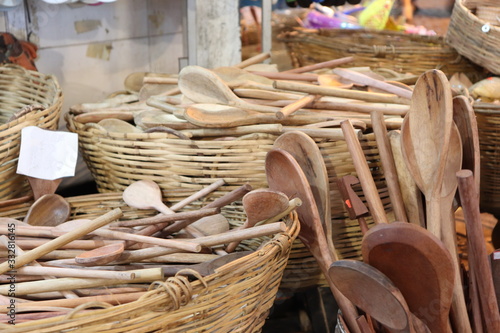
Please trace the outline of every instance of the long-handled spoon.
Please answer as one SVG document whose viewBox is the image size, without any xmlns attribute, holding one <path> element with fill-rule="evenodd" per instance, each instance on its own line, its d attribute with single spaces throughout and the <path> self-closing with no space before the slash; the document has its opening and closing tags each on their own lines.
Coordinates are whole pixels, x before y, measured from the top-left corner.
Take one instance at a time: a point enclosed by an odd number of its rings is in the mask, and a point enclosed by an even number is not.
<svg viewBox="0 0 500 333">
<path fill-rule="evenodd" d="M 280 110 L 276 108 L 248 103 L 243 101 L 233 93 L 229 87 L 213 72 L 200 66 L 186 66 L 179 72 L 179 87 L 183 95 L 184 95 L 191 100 L 200 103 L 210 103 L 228 105 L 251 110 L 265 112 L 275 112 Z"/>
<path fill-rule="evenodd" d="M 372 266 L 360 261 L 350 260 L 341 260 L 331 264 L 329 271 L 330 278 L 337 287 L 350 301 L 367 314 L 392 332 L 404 332 L 408 333 L 413 332 L 410 311 L 406 302 L 400 290 L 394 285 L 390 279 L 381 272 Z"/>
<path fill-rule="evenodd" d="M 299 164 L 309 183 L 318 211 L 331 253 L 335 253 L 333 241 L 333 235 L 331 217 L 331 210 L 329 178 L 326 166 L 323 157 L 319 148 L 315 141 L 309 135 L 296 131 L 292 131 L 281 135 L 274 142 L 273 147 L 282 149 L 290 153 Z"/>
<path fill-rule="evenodd" d="M 298 197 L 305 203 L 296 209 L 301 223 L 299 237 L 304 244 L 312 253 L 325 277 L 336 300 L 348 324 L 351 332 L 360 333 L 356 320 L 358 316 L 356 309 L 350 301 L 338 290 L 329 277 L 328 272 L 328 268 L 334 261 L 334 255 L 327 244 L 317 207 L 308 182 L 300 166 L 291 154 L 281 149 L 273 149 L 266 155 L 266 174 L 268 182 L 270 188 L 280 191 L 291 197 Z"/>
</svg>

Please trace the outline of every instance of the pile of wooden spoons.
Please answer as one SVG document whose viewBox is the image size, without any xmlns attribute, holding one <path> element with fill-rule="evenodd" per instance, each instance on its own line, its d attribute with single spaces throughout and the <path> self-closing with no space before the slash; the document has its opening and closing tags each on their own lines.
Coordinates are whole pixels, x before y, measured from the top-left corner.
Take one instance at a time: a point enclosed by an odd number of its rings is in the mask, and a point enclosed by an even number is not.
<svg viewBox="0 0 500 333">
<path fill-rule="evenodd" d="M 470 100 L 464 96 L 455 96 L 447 78 L 440 70 L 429 70 L 419 77 L 410 96 L 411 102 L 400 131 L 388 131 L 383 123 L 372 113 L 372 123 L 396 221 L 391 223 L 386 215 L 358 141 L 348 120 L 341 122 L 345 137 L 369 210 L 360 209 L 360 200 L 356 201 L 348 187 L 353 179 L 343 179 L 344 198 L 350 206 L 351 217 L 360 219 L 363 233 L 362 254 L 364 262 L 370 266 L 347 262 L 331 265 L 329 272 L 335 286 L 369 317 L 366 322 L 373 321 L 371 329 L 377 331 L 380 324 L 390 331 L 413 332 L 500 332 L 500 316 L 485 239 L 482 234 L 479 210 L 479 180 L 480 164 L 478 130 Z M 461 265 L 457 248 L 457 234 L 454 214 L 460 205 L 466 221 L 468 270 Z M 375 305 L 382 299 L 390 299 L 396 308 L 381 314 Z M 369 213 L 376 225 L 369 230 L 363 219 Z M 340 76 L 344 70 L 335 70 Z M 397 322 L 393 316 L 400 314 Z M 357 75 L 351 78 L 357 80 Z"/>
<path fill-rule="evenodd" d="M 358 132 L 364 131 L 371 126 L 370 112 L 381 113 L 387 126 L 392 129 L 400 129 L 402 118 L 408 111 L 412 92 L 411 87 L 388 81 L 382 76 L 366 68 L 335 68 L 336 66 L 348 64 L 353 58 L 347 57 L 303 68 L 295 69 L 293 73 L 277 72 L 275 66 L 260 64 L 257 71 L 250 67 L 235 66 L 218 68 L 211 70 L 197 66 L 186 66 L 175 76 L 167 77 L 152 73 L 141 76 L 144 84 L 165 85 L 169 89 L 121 106 L 109 103 L 100 108 L 74 107 L 75 120 L 82 123 L 94 122 L 111 132 L 124 133 L 137 133 L 169 129 L 174 136 L 181 134 L 189 138 L 198 137 L 235 136 L 258 132 L 276 134 L 292 131 L 301 131 L 313 137 L 341 139 L 340 120 L 349 119 Z"/>
<path fill-rule="evenodd" d="M 8 218 L 0 219 L 0 250 L 4 259 L 0 264 L 0 292 L 2 304 L 7 305 L 14 299 L 17 313 L 23 313 L 23 320 L 55 316 L 70 311 L 77 306 L 88 302 L 97 301 L 119 304 L 136 300 L 146 291 L 150 283 L 175 274 L 185 268 L 199 276 L 209 275 L 218 267 L 249 253 L 241 250 L 226 254 L 236 250 L 239 243 L 285 231 L 285 223 L 280 221 L 302 203 L 298 198 L 290 200 L 285 194 L 268 189 L 253 190 L 249 185 L 242 186 L 198 209 L 179 211 L 189 204 L 205 196 L 223 185 L 225 181 L 219 180 L 170 207 L 163 202 L 161 189 L 153 181 L 143 180 L 130 184 L 123 193 L 123 201 L 130 207 L 150 213 L 152 209 L 158 211 L 157 215 L 133 219 L 123 219 L 122 210 L 116 208 L 95 219 L 68 219 L 71 214 L 69 204 L 62 198 L 44 195 L 31 206 L 24 221 Z M 224 206 L 242 198 L 248 219 L 242 228 L 230 229 L 228 220 L 219 212 Z M 14 280 L 15 286 L 15 296 L 9 290 Z M 0 312 L 4 313 L 9 309 L 4 306 Z"/>
</svg>

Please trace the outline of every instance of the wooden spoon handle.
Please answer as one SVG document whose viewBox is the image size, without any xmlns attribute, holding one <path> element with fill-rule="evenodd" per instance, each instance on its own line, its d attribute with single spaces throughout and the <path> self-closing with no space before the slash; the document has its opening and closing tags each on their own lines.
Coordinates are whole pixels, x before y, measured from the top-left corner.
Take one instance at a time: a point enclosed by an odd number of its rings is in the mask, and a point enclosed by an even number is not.
<svg viewBox="0 0 500 333">
<path fill-rule="evenodd" d="M 235 65 L 234 66 L 234 67 L 241 68 L 245 68 L 255 64 L 260 63 L 267 59 L 271 57 L 271 53 L 269 52 L 263 52 L 247 59 Z"/>
<path fill-rule="evenodd" d="M 350 80 L 356 83 L 363 84 L 377 88 L 407 99 L 411 99 L 412 93 L 411 91 L 396 86 L 383 81 L 378 80 L 358 72 L 351 70 L 343 68 L 337 68 L 332 71 L 336 74 L 342 77 Z"/>
<path fill-rule="evenodd" d="M 54 307 L 64 307 L 73 308 L 79 305 L 84 304 L 91 302 L 105 302 L 113 305 L 117 305 L 131 302 L 138 299 L 147 292 L 133 292 L 131 293 L 116 294 L 108 295 L 104 295 L 81 297 L 77 299 L 57 299 L 53 300 L 37 301 L 26 303 L 17 303 L 16 308 L 21 310 L 28 309 L 35 307 L 49 306 Z"/>
<path fill-rule="evenodd" d="M 134 118 L 134 112 L 120 111 L 113 112 L 109 111 L 103 112 L 95 111 L 97 112 L 92 112 L 84 113 L 77 115 L 74 119 L 78 122 L 83 124 L 88 123 L 96 123 L 104 119 L 118 119 L 126 121 L 132 121 Z"/>
<path fill-rule="evenodd" d="M 316 70 L 325 68 L 329 68 L 334 67 L 352 62 L 354 59 L 354 57 L 350 56 L 346 57 L 340 58 L 339 59 L 335 59 L 310 65 L 300 67 L 281 72 L 284 73 L 302 73 Z"/>
<path fill-rule="evenodd" d="M 376 93 L 352 90 L 330 87 L 322 87 L 310 84 L 305 84 L 286 81 L 280 81 L 278 80 L 273 83 L 274 88 L 308 93 L 313 94 L 346 98 L 361 100 L 369 102 L 379 103 L 410 104 L 409 100 L 400 97 L 396 95 L 390 94 Z"/>
<path fill-rule="evenodd" d="M 262 76 L 270 79 L 279 80 L 285 80 L 308 81 L 317 81 L 318 77 L 318 74 L 302 74 L 296 73 L 274 72 L 268 72 L 254 71 L 250 71 L 250 73 Z"/>
<path fill-rule="evenodd" d="M 401 186 L 400 189 L 402 194 L 402 198 L 409 222 L 415 224 L 419 225 L 425 229 L 425 218 L 422 195 L 421 191 L 417 186 L 406 165 L 402 152 L 400 130 L 392 130 L 388 134 L 394 161 L 396 165 L 398 180 Z"/>
<path fill-rule="evenodd" d="M 346 120 L 341 123 L 341 127 L 345 136 L 345 140 L 351 155 L 355 169 L 361 184 L 369 209 L 375 223 L 387 223 L 387 217 L 376 186 L 370 171 L 363 151 L 358 139 L 355 134 L 354 129 L 349 120 Z"/>
<path fill-rule="evenodd" d="M 173 248 L 186 251 L 195 252 L 201 252 L 201 246 L 187 242 L 187 241 L 172 239 L 166 239 L 135 234 L 126 233 L 126 232 L 115 231 L 107 229 L 99 229 L 92 232 L 94 234 L 103 237 L 114 239 L 118 239 L 130 241 L 157 245 L 165 247 Z"/>
<path fill-rule="evenodd" d="M 25 295 L 37 293 L 79 289 L 117 285 L 131 283 L 149 283 L 154 281 L 163 279 L 163 274 L 162 269 L 160 267 L 132 271 L 135 273 L 135 278 L 131 280 L 113 279 L 66 278 L 62 278 L 51 280 L 36 281 L 17 283 L 16 286 L 16 295 Z M 7 295 L 10 287 L 9 285 L 0 285 L 0 294 Z"/>
<path fill-rule="evenodd" d="M 287 117 L 296 111 L 304 107 L 316 99 L 316 95 L 308 95 L 282 108 L 280 111 L 276 112 L 276 118 L 281 120 Z"/>
<path fill-rule="evenodd" d="M 484 324 L 486 332 L 500 332 L 500 315 L 498 305 L 495 294 L 495 289 L 493 283 L 491 269 L 485 244 L 483 235 L 477 191 L 473 175 L 470 170 L 462 170 L 457 173 L 458 185 L 467 231 L 467 235 L 469 251 L 473 253 L 474 262 L 468 262 L 474 267 L 473 271 L 479 292 Z"/>
<path fill-rule="evenodd" d="M 209 216 L 220 213 L 220 209 L 216 208 L 203 208 L 197 210 L 184 212 L 180 212 L 173 214 L 169 215 L 159 214 L 155 216 L 139 219 L 114 222 L 110 224 L 110 227 L 128 227 L 143 226 L 152 225 L 160 223 L 169 223 L 185 219 L 198 219 L 207 216 Z"/>
<path fill-rule="evenodd" d="M 389 194 L 395 215 L 397 221 L 404 222 L 408 221 L 402 197 L 399 181 L 397 177 L 397 173 L 392 151 L 387 133 L 384 119 L 382 114 L 378 112 L 372 112 L 371 114 L 372 126 L 377 144 L 386 182 L 388 187 Z"/>
<path fill-rule="evenodd" d="M 37 259 L 41 256 L 59 248 L 61 246 L 79 238 L 117 219 L 122 216 L 122 211 L 118 208 L 117 208 L 95 219 L 90 222 L 79 227 L 42 245 L 19 256 L 14 261 L 7 261 L 1 264 L 0 265 L 0 275 L 12 269 L 18 268 L 32 261 Z"/>
<path fill-rule="evenodd" d="M 133 272 L 121 271 L 95 270 L 90 270 L 70 268 L 49 267 L 47 266 L 44 267 L 40 266 L 24 266 L 17 269 L 17 274 L 32 275 L 49 275 L 57 277 L 91 278 L 114 279 L 127 280 L 131 280 L 135 278 L 135 274 Z"/>
</svg>

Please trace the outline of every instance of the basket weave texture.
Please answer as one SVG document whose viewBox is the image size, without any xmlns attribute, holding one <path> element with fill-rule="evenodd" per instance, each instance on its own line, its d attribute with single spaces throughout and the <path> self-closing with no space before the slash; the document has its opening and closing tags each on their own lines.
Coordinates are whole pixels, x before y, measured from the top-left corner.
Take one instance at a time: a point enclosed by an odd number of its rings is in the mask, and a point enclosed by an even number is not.
<svg viewBox="0 0 500 333">
<path fill-rule="evenodd" d="M 301 30 L 282 33 L 278 39 L 285 43 L 294 68 L 343 57 L 354 56 L 354 61 L 347 64 L 342 67 L 364 67 L 391 69 L 399 73 L 411 73 L 419 75 L 430 69 L 439 69 L 449 76 L 457 72 L 462 72 L 468 75 L 475 75 L 479 68 L 467 59 L 458 54 L 455 49 L 445 43 L 444 38 L 440 36 L 425 36 L 392 31 L 356 29 L 351 30 L 337 29 Z"/>
<path fill-rule="evenodd" d="M 267 316 L 274 302 L 293 242 L 299 233 L 300 225 L 296 213 L 292 212 L 285 220 L 287 228 L 285 232 L 276 235 L 260 245 L 257 251 L 218 268 L 215 273 L 191 281 L 181 275 L 152 283 L 148 292 L 136 301 L 114 306 L 104 303 L 90 303 L 79 307 L 63 316 L 24 322 L 18 322 L 15 326 L 0 324 L 0 331 L 5 332 L 60 332 L 64 331 L 93 332 L 237 332 L 260 332 Z M 73 218 L 92 218 L 118 207 L 123 208 L 124 215 L 122 219 L 130 219 L 151 215 L 151 210 L 139 211 L 126 206 L 121 199 L 121 193 L 111 193 L 87 195 L 67 199 L 71 205 Z M 20 217 L 25 214 L 30 204 L 19 205 L 0 209 L 0 216 Z M 92 308 L 88 311 L 81 311 Z"/>
<path fill-rule="evenodd" d="M 0 180 L 0 199 L 9 199 L 29 193 L 30 189 L 24 176 L 16 174 L 21 138 L 21 130 L 28 126 L 36 126 L 46 129 L 57 129 L 63 100 L 63 94 L 55 77 L 28 70 L 15 65 L 0 66 Z M 8 120 L 14 113 L 30 105 L 41 105 L 44 109 L 36 110 L 29 112 L 25 115 L 11 121 Z"/>
<path fill-rule="evenodd" d="M 500 7 L 500 3 L 496 0 L 472 1 L 456 0 L 450 20 L 446 36 L 446 41 L 451 45 L 462 55 L 466 57 L 475 63 L 485 68 L 495 74 L 500 74 L 500 18 L 495 25 L 485 20 L 478 18 L 475 14 L 477 7 L 481 5 L 490 5 L 496 7 Z"/>
<path fill-rule="evenodd" d="M 121 191 L 136 180 L 147 179 L 155 181 L 162 190 L 164 199 L 173 203 L 181 200 L 211 183 L 217 178 L 224 178 L 227 184 L 211 194 L 204 200 L 212 200 L 248 182 L 254 189 L 267 187 L 265 168 L 265 156 L 272 147 L 277 136 L 259 133 L 240 137 L 236 140 L 229 141 L 217 140 L 184 140 L 170 137 L 165 133 L 119 133 L 109 132 L 99 125 L 92 123 L 81 123 L 75 120 L 75 116 L 70 112 L 66 116 L 68 129 L 78 134 L 81 153 L 93 176 L 100 192 Z M 357 221 L 349 219 L 337 185 L 337 178 L 350 174 L 357 175 L 345 140 L 314 138 L 323 156 L 329 177 L 333 231 L 333 240 L 340 259 L 360 259 L 362 234 Z M 281 288 L 294 290 L 326 283 L 314 258 L 300 240 L 296 240 L 292 249 L 288 266 L 284 274 Z M 387 212 L 391 212 L 391 208 L 376 141 L 373 134 L 366 134 L 360 141 L 367 161 Z M 245 222 L 245 214 L 240 202 L 223 209 L 225 214 L 233 225 L 238 226 Z M 255 249 L 256 245 L 249 242 L 243 242 L 239 245 L 245 249 Z M 353 188 L 364 201 L 360 185 Z M 367 223 L 374 223 L 368 216 Z"/>
<path fill-rule="evenodd" d="M 473 107 L 475 112 L 479 130 L 480 153 L 481 157 L 480 190 L 480 201 L 481 209 L 498 216 L 500 213 L 500 151 L 498 147 L 500 147 L 500 105 L 489 103 L 474 103 Z"/>
</svg>

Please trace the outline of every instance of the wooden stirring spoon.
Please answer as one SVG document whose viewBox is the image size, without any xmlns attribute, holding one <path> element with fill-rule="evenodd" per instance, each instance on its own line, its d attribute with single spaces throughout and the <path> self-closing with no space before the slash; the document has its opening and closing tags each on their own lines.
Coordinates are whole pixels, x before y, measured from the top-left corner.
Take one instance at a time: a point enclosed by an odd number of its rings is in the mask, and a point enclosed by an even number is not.
<svg viewBox="0 0 500 333">
<path fill-rule="evenodd" d="M 277 215 L 287 209 L 289 202 L 288 198 L 284 193 L 268 189 L 257 189 L 246 194 L 242 199 L 243 208 L 247 216 L 247 219 L 239 229 L 249 228 L 255 226 L 256 223 Z M 226 248 L 226 252 L 233 252 L 240 242 L 231 242 Z"/>
<path fill-rule="evenodd" d="M 439 201 L 450 137 L 452 118 L 452 99 L 451 90 L 446 76 L 440 70 L 430 70 L 421 75 L 415 86 L 411 101 L 410 110 L 406 116 L 401 129 L 401 141 L 403 154 L 406 164 L 416 183 L 425 196 L 427 216 L 427 229 L 439 238 L 441 234 Z"/>
<path fill-rule="evenodd" d="M 222 79 L 213 72 L 200 66 L 185 66 L 180 72 L 178 85 L 183 95 L 195 102 L 202 103 L 208 103 L 228 105 L 245 109 L 263 112 L 269 112 L 276 113 L 279 109 L 277 108 L 245 102 L 235 95 Z"/>
<path fill-rule="evenodd" d="M 141 180 L 133 183 L 128 186 L 123 192 L 122 196 L 125 203 L 131 207 L 139 209 L 154 209 L 166 215 L 171 214 L 173 211 L 163 203 L 162 199 L 162 195 L 160 187 L 153 181 L 149 180 Z"/>
<path fill-rule="evenodd" d="M 290 153 L 299 164 L 309 183 L 321 220 L 323 228 L 331 253 L 335 253 L 333 242 L 333 237 L 330 202 L 330 190 L 328 173 L 320 149 L 314 140 L 306 134 L 298 131 L 292 131 L 280 135 L 274 142 L 273 147 L 282 149 Z"/>
<path fill-rule="evenodd" d="M 389 224 L 380 224 L 373 227 L 365 234 L 362 243 L 362 252 L 363 260 L 383 273 L 396 285 L 403 295 L 411 311 L 426 324 L 433 333 L 450 333 L 449 314 L 452 300 L 455 274 L 451 255 L 440 240 L 427 230 L 414 224 L 403 222 L 394 222 Z"/>
<path fill-rule="evenodd" d="M 340 260 L 332 264 L 329 269 L 329 275 L 331 279 L 340 291 L 355 305 L 367 314 L 392 332 L 408 333 L 413 332 L 410 311 L 402 293 L 387 276 L 372 266 L 360 261 L 350 260 Z"/>
<path fill-rule="evenodd" d="M 301 229 L 298 237 L 313 255 L 325 277 L 336 300 L 349 326 L 350 332 L 360 333 L 356 318 L 358 317 L 357 310 L 349 300 L 338 290 L 329 277 L 328 272 L 329 265 L 334 262 L 335 254 L 331 252 L 327 243 L 314 197 L 310 189 L 309 183 L 300 166 L 291 154 L 281 149 L 274 148 L 267 153 L 265 164 L 267 180 L 270 188 L 284 193 L 290 197 L 302 199 L 303 204 L 296 209 L 301 223 Z"/>
</svg>

